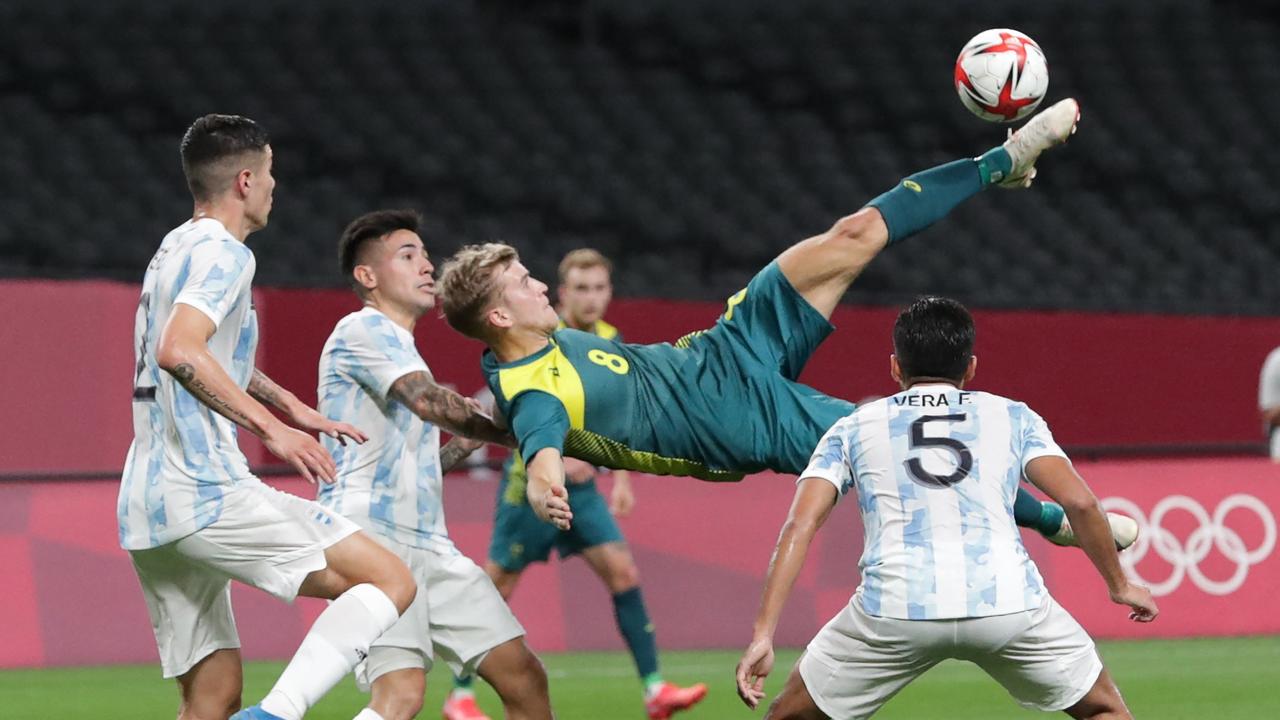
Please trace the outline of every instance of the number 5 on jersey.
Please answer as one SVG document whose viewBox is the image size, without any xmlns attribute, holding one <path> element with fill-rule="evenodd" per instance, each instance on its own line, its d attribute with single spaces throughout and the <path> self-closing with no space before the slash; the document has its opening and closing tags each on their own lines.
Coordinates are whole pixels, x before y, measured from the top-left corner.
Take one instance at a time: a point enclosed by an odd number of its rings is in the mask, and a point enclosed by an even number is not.
<svg viewBox="0 0 1280 720">
<path fill-rule="evenodd" d="M 967 416 L 963 413 L 939 416 L 923 416 L 914 421 L 910 427 L 909 447 L 913 451 L 920 448 L 945 448 L 956 455 L 957 467 L 950 475 L 941 476 L 926 471 L 918 457 L 910 457 L 905 464 L 909 473 L 916 482 L 929 488 L 945 488 L 964 480 L 972 470 L 973 458 L 971 451 L 963 442 L 949 437 L 926 437 L 924 433 L 924 424 L 931 422 L 964 422 Z"/>
</svg>

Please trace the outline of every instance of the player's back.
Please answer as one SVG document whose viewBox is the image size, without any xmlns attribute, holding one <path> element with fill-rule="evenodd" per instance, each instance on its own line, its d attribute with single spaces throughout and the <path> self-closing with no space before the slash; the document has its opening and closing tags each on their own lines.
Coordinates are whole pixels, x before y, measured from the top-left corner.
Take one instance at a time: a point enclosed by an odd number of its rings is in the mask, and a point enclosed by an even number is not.
<svg viewBox="0 0 1280 720">
<path fill-rule="evenodd" d="M 937 619 L 1005 614 L 1038 608 L 1046 592 L 1038 571 L 1027 554 L 1014 521 L 1013 502 L 1027 462 L 1042 455 L 1063 455 L 1042 419 L 1023 404 L 989 393 L 964 391 L 948 384 L 923 384 L 863 406 L 834 425 L 819 444 L 806 474 L 829 479 L 844 492 L 855 488 L 864 525 L 863 579 L 857 597 L 864 611 L 873 615 L 906 619 Z"/>
<path fill-rule="evenodd" d="M 215 359 L 239 386 L 246 387 L 252 377 L 258 334 L 250 287 L 256 265 L 252 253 L 214 219 L 185 222 L 166 236 L 147 267 L 134 327 L 135 366 L 133 396 L 134 439 L 125 465 L 118 505 L 120 541 L 129 550 L 163 545 L 208 525 L 219 515 L 223 485 L 256 480 L 236 442 L 236 426 L 191 395 L 157 363 L 156 352 L 163 330 L 177 303 L 194 307 L 212 320 L 217 327 L 207 346 Z"/>
</svg>

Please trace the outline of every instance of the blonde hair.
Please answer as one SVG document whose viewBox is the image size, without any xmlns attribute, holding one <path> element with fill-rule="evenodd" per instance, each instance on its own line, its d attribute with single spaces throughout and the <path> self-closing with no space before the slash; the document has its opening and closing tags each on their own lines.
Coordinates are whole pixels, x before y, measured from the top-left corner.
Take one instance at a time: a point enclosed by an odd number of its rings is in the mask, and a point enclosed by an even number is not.
<svg viewBox="0 0 1280 720">
<path fill-rule="evenodd" d="M 583 269 L 595 267 L 602 267 L 611 275 L 613 269 L 611 261 L 598 251 L 591 248 L 581 248 L 568 252 L 559 264 L 558 271 L 558 280 L 561 285 L 565 284 L 569 272 L 573 269 Z"/>
<path fill-rule="evenodd" d="M 484 317 L 493 299 L 497 283 L 497 276 L 511 264 L 520 260 L 517 251 L 511 246 L 501 243 L 487 243 L 464 246 L 443 264 L 439 280 L 441 308 L 447 321 L 455 330 L 470 337 L 485 340 L 487 335 Z"/>
</svg>

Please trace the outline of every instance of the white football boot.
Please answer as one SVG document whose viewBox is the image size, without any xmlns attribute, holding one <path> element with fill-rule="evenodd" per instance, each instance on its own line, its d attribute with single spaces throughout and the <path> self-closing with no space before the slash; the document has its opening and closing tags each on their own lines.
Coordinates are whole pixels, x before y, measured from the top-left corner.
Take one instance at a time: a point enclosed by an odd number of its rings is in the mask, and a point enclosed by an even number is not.
<svg viewBox="0 0 1280 720">
<path fill-rule="evenodd" d="M 1139 533 L 1138 523 L 1133 519 L 1124 515 L 1108 512 L 1106 514 L 1117 550 L 1123 550 L 1129 547 L 1137 540 Z M 1079 546 L 1079 542 L 1065 515 L 1057 532 L 1046 538 L 1052 543 L 1062 546 Z"/>
<path fill-rule="evenodd" d="M 1073 98 L 1067 98 L 1034 115 L 1025 125 L 1016 131 L 1011 131 L 1003 146 L 1012 159 L 1012 170 L 998 185 L 1005 188 L 1022 188 L 1029 187 L 1036 175 L 1035 163 L 1041 153 L 1050 148 L 1063 143 L 1076 131 L 1080 115 L 1079 105 Z"/>
</svg>

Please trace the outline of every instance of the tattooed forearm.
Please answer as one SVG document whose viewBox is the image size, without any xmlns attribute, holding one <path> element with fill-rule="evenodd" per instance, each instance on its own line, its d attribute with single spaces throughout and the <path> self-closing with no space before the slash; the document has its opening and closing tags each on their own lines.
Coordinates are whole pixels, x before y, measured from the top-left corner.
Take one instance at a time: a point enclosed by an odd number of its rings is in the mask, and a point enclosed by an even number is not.
<svg viewBox="0 0 1280 720">
<path fill-rule="evenodd" d="M 457 438 L 453 438 L 442 447 L 440 451 L 440 458 L 441 474 L 448 473 L 464 461 L 475 449 L 466 446 L 459 442 Z"/>
<path fill-rule="evenodd" d="M 247 390 L 248 394 L 261 402 L 284 409 L 282 403 L 284 390 L 259 370 L 255 369 Z"/>
<path fill-rule="evenodd" d="M 180 363 L 172 371 L 173 375 L 183 387 L 203 403 L 232 420 L 246 424 L 251 422 L 248 416 L 232 407 L 226 400 L 213 392 L 201 379 L 197 377 L 193 365 L 186 363 Z"/>
<path fill-rule="evenodd" d="M 407 406 L 422 419 L 439 425 L 450 432 L 483 441 L 512 447 L 515 443 L 514 437 L 506 430 L 498 427 L 491 418 L 473 408 L 462 395 L 436 384 L 425 372 L 415 371 L 400 378 L 393 383 L 389 393 L 392 398 Z"/>
</svg>

